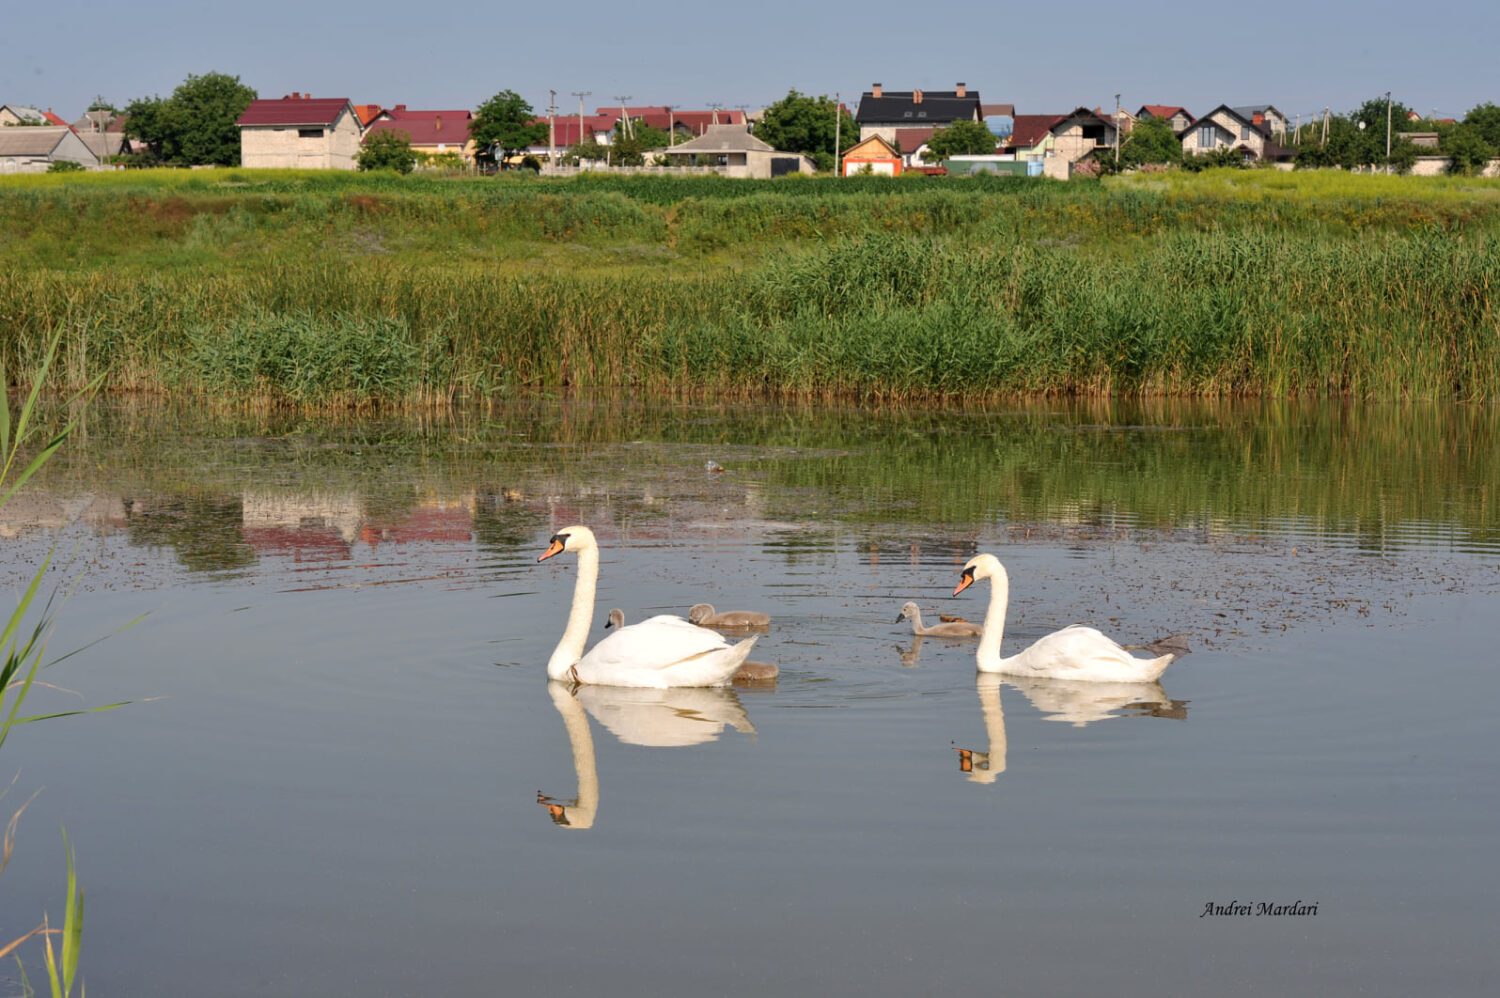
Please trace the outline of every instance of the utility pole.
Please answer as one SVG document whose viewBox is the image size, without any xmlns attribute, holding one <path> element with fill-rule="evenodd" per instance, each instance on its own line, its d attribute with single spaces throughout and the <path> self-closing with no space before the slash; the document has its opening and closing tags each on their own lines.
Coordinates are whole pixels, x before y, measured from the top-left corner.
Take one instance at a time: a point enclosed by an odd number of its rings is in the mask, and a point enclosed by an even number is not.
<svg viewBox="0 0 1500 998">
<path fill-rule="evenodd" d="M 718 110 L 724 107 L 724 103 L 710 103 L 709 106 L 712 111 L 712 125 L 718 125 L 719 123 L 717 116 Z"/>
<path fill-rule="evenodd" d="M 1329 117 L 1330 109 L 1326 107 L 1324 112 L 1320 146 L 1326 146 L 1329 128 Z"/>
<path fill-rule="evenodd" d="M 1386 168 L 1386 172 L 1389 173 L 1390 169 L 1389 159 L 1391 151 L 1391 128 L 1392 108 L 1391 91 L 1386 91 L 1387 103 L 1386 153 L 1387 161 Z"/>
<path fill-rule="evenodd" d="M 556 90 L 552 88 L 549 92 L 549 169 L 555 165 L 555 116 L 556 108 L 555 104 Z"/>
<path fill-rule="evenodd" d="M 628 115 L 626 104 L 634 95 L 614 95 L 613 99 L 619 101 L 622 113 L 621 118 L 621 126 L 627 138 L 633 137 L 633 127 Z"/>
<path fill-rule="evenodd" d="M 1300 112 L 1296 116 L 1296 125 L 1293 136 L 1293 143 L 1300 146 Z"/>
<path fill-rule="evenodd" d="M 835 146 L 834 150 L 835 166 L 835 173 L 836 177 L 842 176 L 840 165 L 840 128 L 841 124 L 840 101 L 840 95 L 836 91 L 834 104 L 835 128 Z"/>
<path fill-rule="evenodd" d="M 1114 164 L 1118 169 L 1119 155 L 1120 109 L 1120 102 L 1121 94 L 1116 92 L 1115 96 L 1114 130 Z"/>
<path fill-rule="evenodd" d="M 673 114 L 673 110 L 671 106 L 667 106 L 666 109 L 668 114 L 669 124 L 668 132 L 669 140 L 669 147 L 675 144 L 675 127 Z"/>
<path fill-rule="evenodd" d="M 574 91 L 570 94 L 579 98 L 579 112 L 578 116 L 579 126 L 579 132 L 577 143 L 581 148 L 583 141 L 583 133 L 584 105 L 583 98 L 592 94 L 592 91 Z"/>
</svg>

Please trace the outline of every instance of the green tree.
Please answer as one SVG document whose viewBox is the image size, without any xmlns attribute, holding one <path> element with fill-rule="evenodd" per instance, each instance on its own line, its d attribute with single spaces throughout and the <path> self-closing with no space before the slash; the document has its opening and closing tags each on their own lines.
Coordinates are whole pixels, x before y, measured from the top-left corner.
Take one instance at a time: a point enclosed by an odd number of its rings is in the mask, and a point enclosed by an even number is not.
<svg viewBox="0 0 1500 998">
<path fill-rule="evenodd" d="M 401 174 L 411 173 L 417 161 L 417 155 L 411 146 L 409 133 L 399 130 L 381 130 L 369 134 L 356 158 L 356 165 L 360 171 L 391 170 Z"/>
<path fill-rule="evenodd" d="M 491 151 L 498 148 L 502 157 L 508 157 L 532 145 L 539 144 L 546 140 L 548 133 L 547 124 L 535 121 L 536 115 L 531 105 L 516 93 L 507 89 L 499 92 L 480 105 L 470 123 L 470 135 L 483 157 L 493 155 Z"/>
<path fill-rule="evenodd" d="M 1378 131 L 1372 130 L 1365 118 L 1357 119 L 1351 116 L 1331 115 L 1327 124 L 1327 136 L 1325 141 L 1321 122 L 1309 133 L 1304 133 L 1303 142 L 1296 159 L 1296 166 L 1303 169 L 1334 167 L 1353 169 L 1385 162 L 1384 98 L 1380 98 L 1380 126 Z M 1366 102 L 1365 109 L 1369 108 L 1372 102 Z"/>
<path fill-rule="evenodd" d="M 1458 175 L 1472 175 L 1482 170 L 1488 161 L 1496 155 L 1496 147 L 1487 142 L 1480 128 L 1470 124 L 1466 121 L 1446 133 L 1442 138 L 1441 151 L 1451 158 L 1448 172 Z"/>
<path fill-rule="evenodd" d="M 236 121 L 257 95 L 256 91 L 240 83 L 239 78 L 211 71 L 201 76 L 189 75 L 168 98 L 152 97 L 133 100 L 126 108 L 125 135 L 147 144 L 151 152 L 149 159 L 172 165 L 238 165 L 240 161 L 240 134 Z"/>
<path fill-rule="evenodd" d="M 945 159 L 955 155 L 981 155 L 994 153 L 998 143 L 996 138 L 982 122 L 958 120 L 946 127 L 937 129 L 927 142 L 928 150 L 922 157 L 929 162 Z"/>
<path fill-rule="evenodd" d="M 834 165 L 834 147 L 837 133 L 840 154 L 859 140 L 859 130 L 852 116 L 825 94 L 814 99 L 791 89 L 786 97 L 767 108 L 755 129 L 755 136 L 778 150 L 808 154 L 822 171 L 832 169 Z"/>
<path fill-rule="evenodd" d="M 1121 142 L 1119 160 L 1121 168 L 1132 168 L 1147 164 L 1180 164 L 1183 159 L 1183 151 L 1181 142 L 1168 119 L 1152 117 L 1140 118 Z"/>
<path fill-rule="evenodd" d="M 1463 120 L 1464 125 L 1476 130 L 1481 138 L 1492 147 L 1500 148 L 1500 107 L 1490 101 L 1470 109 Z"/>
<path fill-rule="evenodd" d="M 1349 119 L 1357 126 L 1363 122 L 1365 131 L 1379 137 L 1379 143 L 1383 152 L 1384 140 L 1389 112 L 1393 142 L 1398 123 L 1405 121 L 1411 109 L 1399 101 L 1391 100 L 1388 105 L 1388 99 L 1384 95 L 1366 100 L 1360 107 L 1350 112 Z"/>
<path fill-rule="evenodd" d="M 614 165 L 637 166 L 644 164 L 646 151 L 667 147 L 669 143 L 669 135 L 665 130 L 653 127 L 638 119 L 627 124 L 622 120 L 616 123 L 612 144 L 608 149 L 608 161 Z"/>
</svg>

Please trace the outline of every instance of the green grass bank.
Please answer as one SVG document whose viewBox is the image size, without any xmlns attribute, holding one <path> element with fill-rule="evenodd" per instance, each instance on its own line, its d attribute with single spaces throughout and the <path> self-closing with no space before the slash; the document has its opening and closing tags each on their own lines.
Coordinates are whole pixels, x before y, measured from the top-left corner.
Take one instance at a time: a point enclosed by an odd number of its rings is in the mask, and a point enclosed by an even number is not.
<svg viewBox="0 0 1500 998">
<path fill-rule="evenodd" d="M 1013 178 L 819 178 L 753 182 L 705 178 L 447 179 L 281 171 L 216 170 L 0 178 L 0 347 L 17 382 L 27 381 L 53 334 L 62 331 L 59 389 L 107 373 L 107 389 L 287 405 L 416 405 L 535 389 L 626 386 L 657 393 L 883 397 L 889 401 L 1053 395 L 1491 400 L 1500 394 L 1500 181 L 1229 171 L 1060 184 Z"/>
</svg>

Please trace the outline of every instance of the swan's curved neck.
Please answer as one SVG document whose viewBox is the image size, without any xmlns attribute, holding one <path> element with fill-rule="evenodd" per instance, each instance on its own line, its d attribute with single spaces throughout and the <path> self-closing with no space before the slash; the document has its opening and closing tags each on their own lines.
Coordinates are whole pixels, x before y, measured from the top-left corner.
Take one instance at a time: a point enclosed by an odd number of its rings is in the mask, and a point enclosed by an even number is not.
<svg viewBox="0 0 1500 998">
<path fill-rule="evenodd" d="M 926 628 L 923 622 L 920 609 L 915 609 L 911 618 L 912 621 L 913 633 L 918 636 L 922 636 Z"/>
<path fill-rule="evenodd" d="M 1008 603 L 1008 578 L 1003 568 L 991 578 L 991 593 L 977 654 L 977 668 L 983 672 L 994 672 L 999 670 L 1001 662 L 1000 653 Z"/>
<path fill-rule="evenodd" d="M 571 609 L 565 630 L 548 663 L 547 672 L 549 679 L 558 680 L 566 678 L 568 672 L 583 656 L 594 607 L 599 567 L 598 549 L 590 546 L 578 552 L 578 572 Z"/>
</svg>

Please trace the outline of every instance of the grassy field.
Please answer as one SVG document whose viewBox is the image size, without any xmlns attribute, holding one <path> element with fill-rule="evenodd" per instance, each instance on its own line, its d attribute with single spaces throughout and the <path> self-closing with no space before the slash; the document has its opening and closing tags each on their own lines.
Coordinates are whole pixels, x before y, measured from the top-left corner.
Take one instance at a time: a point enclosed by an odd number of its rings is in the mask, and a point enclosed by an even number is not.
<svg viewBox="0 0 1500 998">
<path fill-rule="evenodd" d="M 18 381 L 25 381 L 53 333 L 63 332 L 59 388 L 107 371 L 108 389 L 265 404 L 405 406 L 565 387 L 628 386 L 657 393 L 874 397 L 892 401 L 1044 395 L 1332 397 L 1481 401 L 1500 396 L 1500 325 L 1494 297 L 1500 274 L 1500 181 L 1261 171 L 1155 174 L 1065 185 L 1017 178 L 809 178 L 759 182 L 705 178 L 445 179 L 322 172 L 211 170 L 0 178 L 0 345 Z"/>
</svg>

